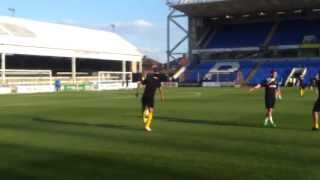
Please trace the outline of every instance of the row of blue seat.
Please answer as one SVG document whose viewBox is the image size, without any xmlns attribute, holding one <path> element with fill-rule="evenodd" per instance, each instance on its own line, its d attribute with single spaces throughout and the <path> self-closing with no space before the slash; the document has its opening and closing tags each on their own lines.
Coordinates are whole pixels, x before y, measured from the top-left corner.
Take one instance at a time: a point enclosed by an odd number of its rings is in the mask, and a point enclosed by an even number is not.
<svg viewBox="0 0 320 180">
<path fill-rule="evenodd" d="M 214 62 L 209 62 L 211 63 L 202 63 L 193 67 L 192 69 L 188 69 L 185 74 L 186 74 L 186 79 L 184 80 L 188 83 L 195 83 L 201 81 L 204 77 L 210 70 L 215 64 Z"/>
<path fill-rule="evenodd" d="M 260 47 L 264 44 L 271 29 L 274 24 L 273 22 L 267 22 L 265 23 L 237 24 L 225 25 L 220 28 L 212 39 L 205 48 L 230 48 L 253 47 Z M 269 45 L 298 45 L 302 44 L 305 36 L 309 36 L 311 35 L 320 38 L 320 21 L 296 20 L 292 20 L 286 21 L 280 23 L 276 31 L 271 40 Z"/>
<path fill-rule="evenodd" d="M 267 78 L 270 73 L 273 69 L 277 71 L 280 80 L 284 83 L 288 77 L 293 68 L 307 68 L 307 73 L 305 77 L 306 83 L 310 83 L 312 78 L 314 78 L 316 74 L 320 69 L 320 59 L 303 59 L 287 60 L 283 59 L 279 60 L 266 60 L 259 61 L 262 63 L 257 71 L 248 84 L 253 85 L 260 83 Z M 216 63 L 214 62 L 209 62 L 205 63 L 202 63 L 198 65 L 191 69 L 188 69 L 186 73 L 186 82 L 197 82 L 202 81 L 204 77 Z M 243 79 L 247 79 L 250 74 L 257 65 L 257 61 L 251 60 L 243 60 L 239 61 L 240 66 L 240 71 L 242 75 Z M 237 62 L 235 61 L 223 61 L 226 62 Z"/>
<path fill-rule="evenodd" d="M 320 59 L 318 60 L 312 60 L 309 59 L 305 60 L 296 60 L 292 61 L 288 60 L 276 61 L 265 61 L 260 67 L 253 78 L 250 80 L 249 84 L 252 85 L 259 83 L 262 81 L 270 74 L 271 70 L 276 70 L 278 73 L 279 79 L 284 83 L 286 82 L 283 82 L 287 79 L 291 72 L 293 68 L 307 68 L 307 73 L 305 76 L 305 83 L 310 83 L 312 78 L 314 78 L 316 74 L 320 69 Z"/>
<path fill-rule="evenodd" d="M 291 45 L 302 44 L 303 40 L 304 37 L 312 35 L 316 37 L 320 37 L 320 21 L 316 21 L 298 20 L 294 20 L 290 21 L 281 22 L 277 30 L 272 39 L 271 44 L 272 45 Z"/>
<path fill-rule="evenodd" d="M 208 48 L 235 48 L 244 46 L 245 47 L 254 47 L 259 46 L 263 44 L 272 26 L 272 23 L 257 23 L 253 24 L 245 24 L 227 25 L 223 26 L 215 35 L 211 42 L 208 44 Z"/>
<path fill-rule="evenodd" d="M 192 68 L 187 70 L 186 75 L 186 82 L 192 83 L 195 82 L 201 81 L 208 72 L 213 68 L 216 63 L 214 62 L 205 62 L 207 63 L 202 63 L 198 65 L 194 66 L 192 66 Z M 244 79 L 246 79 L 249 75 L 253 68 L 254 68 L 256 64 L 257 63 L 251 60 L 243 60 L 239 62 L 241 68 L 240 70 L 242 74 Z M 223 61 L 226 62 L 236 62 L 234 61 Z"/>
</svg>

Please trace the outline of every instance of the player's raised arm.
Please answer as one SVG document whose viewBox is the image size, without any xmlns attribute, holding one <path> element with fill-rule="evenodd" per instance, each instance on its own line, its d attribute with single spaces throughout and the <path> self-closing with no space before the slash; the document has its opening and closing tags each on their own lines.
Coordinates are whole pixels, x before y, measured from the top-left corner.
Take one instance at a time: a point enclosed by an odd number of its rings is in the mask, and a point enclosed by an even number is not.
<svg viewBox="0 0 320 180">
<path fill-rule="evenodd" d="M 260 84 L 258 84 L 252 88 L 249 89 L 249 92 L 253 92 L 261 88 L 263 86 Z"/>
<path fill-rule="evenodd" d="M 145 85 L 145 78 L 143 77 L 141 77 L 141 81 L 138 81 L 136 91 L 136 97 L 139 97 L 140 93 L 140 89 L 144 86 L 142 85 Z"/>
</svg>

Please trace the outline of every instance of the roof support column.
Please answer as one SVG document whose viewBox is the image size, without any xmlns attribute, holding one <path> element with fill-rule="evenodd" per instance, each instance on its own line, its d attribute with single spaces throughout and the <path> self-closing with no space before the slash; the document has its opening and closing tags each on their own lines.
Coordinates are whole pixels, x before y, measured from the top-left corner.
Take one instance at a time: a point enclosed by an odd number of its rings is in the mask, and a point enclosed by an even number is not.
<svg viewBox="0 0 320 180">
<path fill-rule="evenodd" d="M 122 80 L 123 84 L 122 82 L 123 86 L 126 84 L 126 77 L 127 79 L 126 74 L 126 61 L 122 61 Z"/>
<path fill-rule="evenodd" d="M 139 61 L 139 72 L 142 73 L 143 73 L 143 59 L 140 63 Z"/>
<path fill-rule="evenodd" d="M 137 73 L 138 71 L 138 62 L 131 62 L 131 69 L 132 73 Z"/>
<path fill-rule="evenodd" d="M 1 55 L 1 72 L 2 84 L 5 84 L 6 80 L 6 55 L 7 54 L 3 53 Z"/>
<path fill-rule="evenodd" d="M 76 57 L 72 57 L 72 80 L 75 85 L 76 81 L 76 73 L 77 75 L 76 66 Z"/>
</svg>

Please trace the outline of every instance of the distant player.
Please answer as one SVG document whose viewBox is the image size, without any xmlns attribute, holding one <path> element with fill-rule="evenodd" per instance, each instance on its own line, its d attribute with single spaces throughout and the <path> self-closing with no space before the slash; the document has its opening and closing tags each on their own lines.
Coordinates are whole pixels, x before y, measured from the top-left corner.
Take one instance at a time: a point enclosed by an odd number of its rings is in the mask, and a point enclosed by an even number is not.
<svg viewBox="0 0 320 180">
<path fill-rule="evenodd" d="M 304 76 L 301 74 L 298 79 L 299 83 L 300 96 L 303 97 L 305 93 L 306 85 L 305 81 L 304 80 Z"/>
<path fill-rule="evenodd" d="M 154 73 L 152 74 L 147 75 L 146 79 L 142 80 L 141 84 L 145 86 L 144 92 L 142 98 L 143 118 L 143 120 L 145 124 L 145 130 L 149 132 L 151 132 L 152 131 L 151 126 L 153 120 L 154 110 L 154 99 L 156 91 L 159 89 L 161 101 L 162 103 L 164 100 L 164 93 L 163 89 L 161 85 L 161 79 L 160 74 L 156 66 L 153 67 Z M 139 94 L 139 88 L 138 86 L 137 93 L 137 97 Z"/>
<path fill-rule="evenodd" d="M 281 86 L 283 83 L 283 79 L 280 77 L 278 80 L 278 88 L 276 94 L 276 99 L 278 100 L 282 100 L 283 96 L 281 88 Z"/>
<path fill-rule="evenodd" d="M 55 80 L 55 82 L 54 83 L 56 92 L 60 92 L 61 90 L 61 80 Z"/>
<path fill-rule="evenodd" d="M 310 82 L 309 88 L 312 92 L 316 86 L 316 77 L 312 77 L 311 79 L 310 77 L 310 81 L 309 84 Z"/>
<path fill-rule="evenodd" d="M 270 77 L 268 78 L 263 82 L 250 89 L 250 92 L 252 92 L 261 88 L 261 87 L 265 87 L 265 98 L 266 116 L 264 126 L 268 126 L 270 121 L 270 123 L 272 127 L 276 127 L 277 125 L 274 123 L 273 118 L 273 110 L 275 106 L 276 100 L 276 95 L 278 90 L 277 73 L 274 69 L 273 71 L 272 69 Z"/>
<path fill-rule="evenodd" d="M 317 86 L 318 90 L 318 98 L 315 103 L 313 109 L 313 125 L 312 129 L 316 131 L 317 130 L 319 129 L 319 121 L 318 123 L 320 108 L 320 93 L 319 95 L 320 89 L 320 70 L 315 79 L 315 85 Z"/>
</svg>

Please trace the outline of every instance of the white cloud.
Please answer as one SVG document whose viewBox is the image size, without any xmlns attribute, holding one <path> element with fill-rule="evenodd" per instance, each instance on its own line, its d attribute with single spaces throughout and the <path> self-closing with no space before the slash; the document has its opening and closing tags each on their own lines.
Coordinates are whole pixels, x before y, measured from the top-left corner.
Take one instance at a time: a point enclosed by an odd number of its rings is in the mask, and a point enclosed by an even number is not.
<svg viewBox="0 0 320 180">
<path fill-rule="evenodd" d="M 146 20 L 142 19 L 137 19 L 139 20 L 135 20 L 131 22 L 120 22 L 114 23 L 117 29 L 118 28 L 150 28 L 154 27 L 154 24 Z"/>
<path fill-rule="evenodd" d="M 153 27 L 154 25 L 152 23 L 142 19 L 138 20 L 137 20 L 133 22 L 134 25 L 138 27 L 144 27 L 148 28 L 149 27 Z"/>
</svg>

